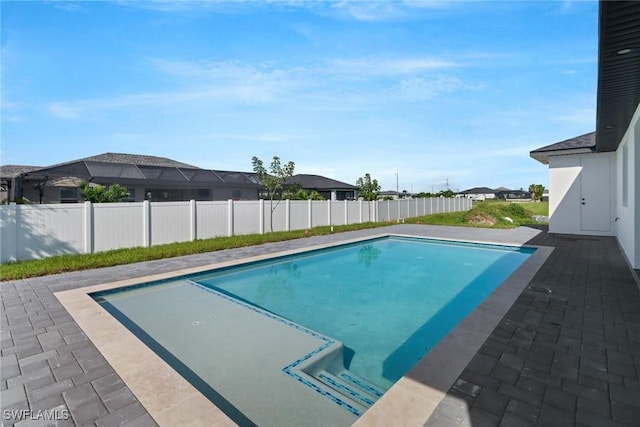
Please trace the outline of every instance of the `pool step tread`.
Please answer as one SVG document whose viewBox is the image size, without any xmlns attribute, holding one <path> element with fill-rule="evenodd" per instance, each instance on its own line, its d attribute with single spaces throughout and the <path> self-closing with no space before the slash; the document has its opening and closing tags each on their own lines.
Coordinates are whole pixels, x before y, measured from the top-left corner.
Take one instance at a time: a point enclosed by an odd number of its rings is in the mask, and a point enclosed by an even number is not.
<svg viewBox="0 0 640 427">
<path fill-rule="evenodd" d="M 363 390 L 367 393 L 373 396 L 377 399 L 381 397 L 385 392 L 378 387 L 346 370 L 343 370 L 337 375 L 342 379 L 354 385 Z"/>
<path fill-rule="evenodd" d="M 372 406 L 383 393 L 383 392 L 365 382 L 352 374 L 343 372 L 336 375 L 323 370 L 314 375 L 315 378 L 324 384 L 342 395 L 351 399 L 368 408 Z"/>
</svg>

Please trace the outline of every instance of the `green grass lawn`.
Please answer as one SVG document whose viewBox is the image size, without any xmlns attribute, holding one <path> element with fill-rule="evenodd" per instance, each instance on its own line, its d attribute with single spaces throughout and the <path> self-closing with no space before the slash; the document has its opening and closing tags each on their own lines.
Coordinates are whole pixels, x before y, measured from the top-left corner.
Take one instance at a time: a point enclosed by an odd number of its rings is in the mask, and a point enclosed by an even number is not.
<svg viewBox="0 0 640 427">
<path fill-rule="evenodd" d="M 523 225 L 535 223 L 531 216 L 538 215 L 548 216 L 548 202 L 530 202 L 516 203 L 500 201 L 482 201 L 480 202 L 474 202 L 471 210 L 463 212 L 445 213 L 430 215 L 410 219 L 405 222 L 438 225 L 445 225 L 494 228 L 512 228 Z"/>
<path fill-rule="evenodd" d="M 114 250 L 91 254 L 76 254 L 51 257 L 44 259 L 20 261 L 0 265 L 0 281 L 13 280 L 46 275 L 126 264 L 248 246 L 340 232 L 386 226 L 390 223 L 369 223 L 333 226 L 333 232 L 330 226 L 318 227 L 306 231 L 302 230 L 217 238 L 161 245 L 146 248 L 140 247 Z M 548 203 L 514 203 L 490 201 L 488 202 L 475 202 L 471 211 L 437 214 L 406 219 L 405 223 L 496 228 L 511 228 L 532 223 L 532 215 L 548 215 Z M 513 222 L 507 221 L 506 217 L 511 218 Z"/>
<path fill-rule="evenodd" d="M 549 216 L 549 202 L 525 202 L 523 203 L 518 203 L 534 215 Z"/>
</svg>

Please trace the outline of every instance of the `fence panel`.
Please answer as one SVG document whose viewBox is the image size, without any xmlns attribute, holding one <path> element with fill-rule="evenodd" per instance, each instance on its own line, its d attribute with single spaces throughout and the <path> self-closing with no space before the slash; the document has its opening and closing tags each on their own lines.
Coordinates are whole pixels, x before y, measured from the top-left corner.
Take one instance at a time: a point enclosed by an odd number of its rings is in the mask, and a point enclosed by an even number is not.
<svg viewBox="0 0 640 427">
<path fill-rule="evenodd" d="M 323 201 L 314 201 L 312 204 L 312 219 L 313 227 L 329 225 L 328 214 L 327 202 Z"/>
<path fill-rule="evenodd" d="M 381 201 L 377 202 L 378 214 L 378 221 L 382 222 L 386 222 L 389 221 L 390 216 L 389 215 L 389 209 L 390 211 L 389 205 L 390 201 L 388 200 L 384 200 L 386 201 Z"/>
<path fill-rule="evenodd" d="M 144 246 L 145 242 L 144 225 L 144 210 L 143 203 L 102 203 L 89 205 L 93 211 L 93 251 L 97 252 L 111 249 Z"/>
<path fill-rule="evenodd" d="M 361 223 L 361 205 L 363 205 L 367 202 L 351 201 L 347 201 L 347 213 L 348 219 L 349 224 Z"/>
<path fill-rule="evenodd" d="M 265 223 L 264 228 L 265 232 L 271 231 L 271 224 L 273 227 L 273 231 L 285 231 L 286 223 L 286 206 L 285 201 L 274 201 L 272 206 L 270 201 L 265 200 L 264 205 L 264 217 Z M 273 213 L 273 222 L 271 223 L 272 211 Z"/>
<path fill-rule="evenodd" d="M 249 201 L 233 202 L 223 201 L 193 202 L 144 202 L 140 203 L 15 205 L 0 206 L 0 231 L 2 238 L 0 249 L 0 262 L 45 257 L 68 253 L 96 252 L 117 248 L 185 241 L 195 238 L 203 239 L 228 235 L 231 231 L 237 235 L 270 231 L 271 206 L 269 201 Z M 274 203 L 273 231 L 282 231 L 308 228 L 310 213 L 312 227 L 320 226 L 350 224 L 369 221 L 394 222 L 399 218 L 407 218 L 425 214 L 471 209 L 471 200 L 464 199 L 432 198 L 427 200 L 407 199 L 372 202 L 348 201 L 295 201 Z M 231 209 L 233 217 L 228 217 Z M 261 219 L 260 206 L 263 206 Z"/>
<path fill-rule="evenodd" d="M 191 215 L 190 206 L 190 202 L 159 202 L 150 204 L 150 241 L 151 245 L 155 245 L 167 243 L 188 241 L 191 240 L 191 225 L 190 221 Z"/>
<path fill-rule="evenodd" d="M 17 236 L 19 224 L 17 223 L 18 213 L 18 205 L 4 205 L 0 207 L 0 235 L 2 239 L 0 243 L 0 262 L 16 261 L 18 252 L 17 243 Z"/>
<path fill-rule="evenodd" d="M 233 203 L 233 211 L 234 215 L 233 220 L 234 235 L 251 234 L 258 234 L 260 231 L 260 225 L 259 216 L 260 202 L 256 200 L 257 201 L 241 201 Z"/>
<path fill-rule="evenodd" d="M 344 201 L 337 201 L 331 203 L 331 225 L 345 225 L 345 206 L 346 206 Z"/>
<path fill-rule="evenodd" d="M 308 223 L 309 201 L 290 201 L 290 229 L 293 230 L 308 229 Z"/>
<path fill-rule="evenodd" d="M 197 239 L 206 239 L 215 237 L 226 236 L 228 232 L 228 202 L 224 201 L 209 201 L 205 202 L 197 202 L 196 207 L 196 219 Z"/>
<path fill-rule="evenodd" d="M 85 210 L 83 204 L 49 204 L 45 205 L 18 205 L 18 219 L 19 227 L 16 237 L 17 259 L 26 259 L 43 258 L 57 255 L 79 253 L 83 253 L 85 249 Z"/>
</svg>

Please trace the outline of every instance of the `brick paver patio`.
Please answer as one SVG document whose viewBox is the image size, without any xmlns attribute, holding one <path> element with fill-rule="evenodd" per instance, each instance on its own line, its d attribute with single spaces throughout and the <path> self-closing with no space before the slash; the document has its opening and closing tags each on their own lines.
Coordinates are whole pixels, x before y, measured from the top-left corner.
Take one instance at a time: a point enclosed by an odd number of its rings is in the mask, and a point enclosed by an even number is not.
<svg viewBox="0 0 640 427">
<path fill-rule="evenodd" d="M 48 409 L 70 417 L 56 424 L 63 426 L 157 425 L 53 295 L 58 291 L 276 252 L 384 232 L 465 239 L 550 246 L 555 250 L 455 383 L 426 425 L 503 425 L 584 426 L 640 425 L 640 290 L 614 239 L 607 237 L 553 235 L 529 228 L 495 230 L 406 225 L 396 225 L 383 229 L 359 231 L 102 269 L 0 283 L 1 304 L 0 394 L 4 426 L 44 425 L 14 411 L 30 410 L 32 415 Z"/>
</svg>

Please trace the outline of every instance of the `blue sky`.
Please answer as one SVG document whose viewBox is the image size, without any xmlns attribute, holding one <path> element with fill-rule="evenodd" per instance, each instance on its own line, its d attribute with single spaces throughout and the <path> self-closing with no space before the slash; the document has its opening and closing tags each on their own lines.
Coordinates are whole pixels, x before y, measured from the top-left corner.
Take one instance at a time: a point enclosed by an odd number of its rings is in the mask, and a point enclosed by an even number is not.
<svg viewBox="0 0 640 427">
<path fill-rule="evenodd" d="M 477 186 L 520 188 L 536 182 L 548 186 L 547 168 L 529 157 L 529 150 L 594 131 L 597 69 L 597 1 L 344 1 L 322 2 L 296 1 L 168 1 L 1 2 L 2 121 L 0 163 L 44 166 L 108 152 L 156 155 L 211 169 L 250 171 L 254 154 L 268 163 L 274 155 L 296 163 L 296 173 L 319 174 L 352 184 L 367 172 L 387 190 L 402 189 L 415 192 L 445 189 L 462 190 Z"/>
</svg>

